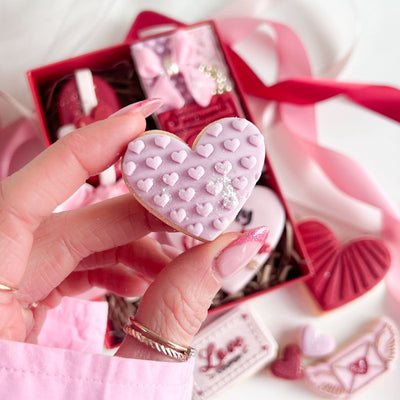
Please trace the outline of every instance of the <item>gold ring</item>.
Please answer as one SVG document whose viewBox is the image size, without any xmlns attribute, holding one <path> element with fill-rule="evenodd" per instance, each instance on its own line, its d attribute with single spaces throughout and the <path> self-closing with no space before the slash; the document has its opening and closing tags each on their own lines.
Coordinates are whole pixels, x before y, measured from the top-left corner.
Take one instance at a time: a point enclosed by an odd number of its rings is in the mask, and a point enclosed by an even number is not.
<svg viewBox="0 0 400 400">
<path fill-rule="evenodd" d="M 165 355 L 180 361 L 187 361 L 191 357 L 196 356 L 196 350 L 191 347 L 187 347 L 176 344 L 162 337 L 153 331 L 147 328 L 138 322 L 132 317 L 130 319 L 130 323 L 124 327 L 124 332 L 129 335 L 133 337 L 140 342 Z"/>
<path fill-rule="evenodd" d="M 0 291 L 7 291 L 14 292 L 18 290 L 18 289 L 4 284 L 0 283 Z"/>
</svg>

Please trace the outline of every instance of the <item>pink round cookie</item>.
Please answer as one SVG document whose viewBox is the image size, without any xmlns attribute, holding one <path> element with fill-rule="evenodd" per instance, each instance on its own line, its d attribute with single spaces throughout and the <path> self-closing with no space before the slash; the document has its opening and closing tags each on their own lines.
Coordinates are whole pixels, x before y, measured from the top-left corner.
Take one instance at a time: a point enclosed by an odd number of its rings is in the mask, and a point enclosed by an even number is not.
<svg viewBox="0 0 400 400">
<path fill-rule="evenodd" d="M 137 200 L 153 214 L 176 229 L 203 241 L 213 240 L 228 227 L 250 195 L 261 173 L 264 162 L 265 153 L 264 140 L 262 135 L 255 125 L 245 119 L 233 118 L 226 118 L 217 121 L 203 129 L 191 148 L 176 136 L 162 131 L 151 131 L 133 141 L 129 144 L 123 160 L 123 174 L 127 185 Z"/>
</svg>

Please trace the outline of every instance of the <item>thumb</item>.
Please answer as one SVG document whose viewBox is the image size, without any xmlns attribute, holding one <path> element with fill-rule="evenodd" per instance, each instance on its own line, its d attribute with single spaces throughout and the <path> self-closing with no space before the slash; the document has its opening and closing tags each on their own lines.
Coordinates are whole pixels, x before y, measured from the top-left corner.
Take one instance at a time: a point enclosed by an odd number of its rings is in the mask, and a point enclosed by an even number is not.
<svg viewBox="0 0 400 400">
<path fill-rule="evenodd" d="M 193 248 L 182 254 L 164 268 L 149 287 L 143 297 L 135 317 L 138 322 L 167 340 L 171 341 L 182 346 L 189 346 L 204 320 L 207 316 L 207 312 L 213 298 L 220 288 L 223 280 L 247 265 L 265 242 L 269 230 L 265 226 L 241 233 L 231 233 L 223 235 L 216 240 Z M 161 354 L 128 335 L 117 352 L 117 356 L 168 361 L 173 360 Z"/>
</svg>

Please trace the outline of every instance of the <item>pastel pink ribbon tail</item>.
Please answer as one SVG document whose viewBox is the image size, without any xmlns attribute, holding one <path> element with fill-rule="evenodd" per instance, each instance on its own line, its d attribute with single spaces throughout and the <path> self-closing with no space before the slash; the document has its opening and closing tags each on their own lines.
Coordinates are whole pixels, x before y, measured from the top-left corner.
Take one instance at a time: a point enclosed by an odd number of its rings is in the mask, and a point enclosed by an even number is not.
<svg viewBox="0 0 400 400">
<path fill-rule="evenodd" d="M 167 75 L 160 75 L 155 83 L 149 91 L 149 98 L 160 98 L 164 101 L 164 105 L 175 109 L 179 109 L 185 105 L 185 101 L 179 90 L 175 87 L 170 79 Z"/>
<path fill-rule="evenodd" d="M 201 62 L 196 53 L 196 44 L 192 36 L 186 30 L 178 30 L 171 36 L 171 59 L 178 64 L 180 72 L 183 76 L 188 90 L 196 103 L 203 107 L 207 107 L 210 103 L 213 93 L 216 88 L 216 84 L 215 81 L 199 70 L 198 67 Z"/>
<path fill-rule="evenodd" d="M 143 45 L 133 47 L 133 52 L 137 65 L 138 72 L 142 78 L 149 79 L 157 79 L 149 91 L 149 98 L 163 98 L 165 106 L 175 108 L 181 108 L 185 103 L 184 99 L 176 87 L 175 87 L 166 73 L 160 59 L 153 50 Z"/>
<path fill-rule="evenodd" d="M 139 45 L 132 48 L 132 52 L 137 65 L 138 73 L 139 71 L 140 76 L 146 79 L 152 79 L 164 74 L 164 69 L 159 58 L 152 49 L 143 45 Z"/>
<path fill-rule="evenodd" d="M 196 52 L 195 49 L 196 45 L 191 35 L 187 31 L 183 30 L 177 30 L 171 37 L 171 57 L 176 64 L 178 65 L 180 70 L 184 69 L 186 66 L 191 64 L 196 56 Z"/>
</svg>

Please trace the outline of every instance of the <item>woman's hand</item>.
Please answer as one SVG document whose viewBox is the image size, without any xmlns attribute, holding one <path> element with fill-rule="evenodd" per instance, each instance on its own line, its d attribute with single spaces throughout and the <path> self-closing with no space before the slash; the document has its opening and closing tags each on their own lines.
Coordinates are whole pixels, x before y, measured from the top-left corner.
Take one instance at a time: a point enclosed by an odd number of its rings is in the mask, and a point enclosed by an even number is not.
<svg viewBox="0 0 400 400">
<path fill-rule="evenodd" d="M 34 341 L 45 317 L 46 310 L 57 305 L 63 295 L 74 296 L 96 285 L 123 296 L 144 296 L 137 314 L 138 321 L 167 339 L 188 346 L 205 318 L 211 300 L 220 287 L 222 279 L 246 265 L 264 242 L 268 231 L 263 229 L 247 234 L 227 234 L 212 242 L 194 248 L 171 261 L 174 254 L 146 236 L 151 232 L 169 229 L 166 225 L 154 217 L 135 201 L 132 195 L 126 195 L 76 210 L 54 214 L 53 210 L 77 190 L 89 176 L 99 173 L 117 161 L 129 142 L 145 130 L 145 116 L 156 110 L 161 102 L 151 100 L 128 107 L 113 117 L 78 130 L 59 140 L 21 170 L 0 183 L 0 283 L 16 290 L 0 290 L 0 338 L 21 341 Z M 117 354 L 122 356 L 158 359 L 164 357 L 128 337 Z"/>
</svg>

